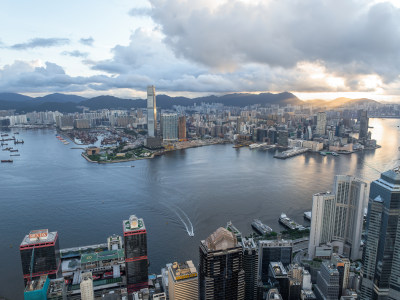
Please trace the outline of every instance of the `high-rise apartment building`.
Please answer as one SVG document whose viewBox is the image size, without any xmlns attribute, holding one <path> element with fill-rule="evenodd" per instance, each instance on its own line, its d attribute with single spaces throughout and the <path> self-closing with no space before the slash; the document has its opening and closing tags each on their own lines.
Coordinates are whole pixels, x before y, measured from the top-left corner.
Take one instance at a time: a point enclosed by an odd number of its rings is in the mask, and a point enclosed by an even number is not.
<svg viewBox="0 0 400 300">
<path fill-rule="evenodd" d="M 389 300 L 400 299 L 400 169 L 396 168 L 382 173 L 380 178 L 371 183 L 369 198 L 366 231 L 366 245 L 364 246 L 361 290 L 361 299 L 387 299 Z"/>
<path fill-rule="evenodd" d="M 199 255 L 199 300 L 215 300 L 219 299 L 232 300 L 245 300 L 245 286 L 243 264 L 243 256 L 242 247 L 238 242 L 236 236 L 231 232 L 224 228 L 220 227 L 205 240 L 201 241 Z"/>
<path fill-rule="evenodd" d="M 366 110 L 361 110 L 359 111 L 358 112 L 358 116 L 360 125 L 359 134 L 359 139 L 366 139 L 368 136 L 368 131 L 369 121 Z"/>
<path fill-rule="evenodd" d="M 318 112 L 317 115 L 317 119 L 316 134 L 321 135 L 325 135 L 326 131 L 327 120 L 326 113 L 327 112 Z"/>
<path fill-rule="evenodd" d="M 155 86 L 152 85 L 147 87 L 147 121 L 148 133 L 148 137 L 156 137 L 157 135 L 157 116 L 156 99 Z"/>
<path fill-rule="evenodd" d="M 184 116 L 180 116 L 178 122 L 178 136 L 179 140 L 183 140 L 186 139 L 186 117 Z"/>
<path fill-rule="evenodd" d="M 331 241 L 332 235 L 332 227 L 334 223 L 335 201 L 335 195 L 329 192 L 324 193 L 320 193 L 313 195 L 313 202 L 311 218 L 310 240 L 309 241 L 308 254 L 310 258 L 314 258 L 316 248 L 322 244 L 325 244 Z"/>
<path fill-rule="evenodd" d="M 318 272 L 317 279 L 317 283 L 314 290 L 318 300 L 336 300 L 340 298 L 339 291 L 339 273 L 335 266 L 328 261 L 324 261 L 321 266 L 321 268 Z"/>
<path fill-rule="evenodd" d="M 361 251 L 360 253 L 362 228 L 363 223 L 364 209 L 366 205 L 367 193 L 367 183 L 364 182 L 352 176 L 344 175 L 337 175 L 334 182 L 335 204 L 335 218 L 332 235 L 333 252 L 343 254 L 353 260 L 361 259 Z"/>
<path fill-rule="evenodd" d="M 245 300 L 257 300 L 258 282 L 258 248 L 256 242 L 251 238 L 247 239 L 243 237 L 241 242 L 243 249 L 243 268 L 245 272 Z"/>
<path fill-rule="evenodd" d="M 292 262 L 292 258 L 293 244 L 291 240 L 264 240 L 259 242 L 258 247 L 258 262 L 259 280 L 260 278 L 264 284 L 268 281 L 268 277 L 269 267 L 271 262 L 281 262 L 286 268 Z"/>
<path fill-rule="evenodd" d="M 56 232 L 49 232 L 46 228 L 41 230 L 34 230 L 25 236 L 20 246 L 20 251 L 23 275 L 25 280 L 43 275 L 47 275 L 53 279 L 61 276 L 60 259 L 58 233 Z"/>
<path fill-rule="evenodd" d="M 168 267 L 168 294 L 170 300 L 198 300 L 198 276 L 197 271 L 192 261 L 188 261 L 184 263 L 174 263 Z"/>
<path fill-rule="evenodd" d="M 81 280 L 80 284 L 81 298 L 83 300 L 94 300 L 93 280 L 92 274 L 91 272 L 81 273 Z"/>
<path fill-rule="evenodd" d="M 345 255 L 353 260 L 361 259 L 361 237 L 363 221 L 363 217 L 367 188 L 366 183 L 352 176 L 342 175 L 336 175 L 334 182 L 333 195 L 327 192 L 314 195 L 310 235 L 309 253 L 309 257 L 313 258 L 315 254 L 315 249 L 322 244 L 331 243 L 333 247 L 333 252 Z"/>
<path fill-rule="evenodd" d="M 161 119 L 161 123 L 163 139 L 165 141 L 174 141 L 178 140 L 178 118 L 177 114 L 172 113 L 170 114 L 162 114 Z"/>
<path fill-rule="evenodd" d="M 144 288 L 148 288 L 148 268 L 147 245 L 147 233 L 143 219 L 138 219 L 135 215 L 131 215 L 129 219 L 123 221 L 124 244 L 125 250 L 125 264 L 126 276 L 128 292 L 134 292 Z"/>
</svg>

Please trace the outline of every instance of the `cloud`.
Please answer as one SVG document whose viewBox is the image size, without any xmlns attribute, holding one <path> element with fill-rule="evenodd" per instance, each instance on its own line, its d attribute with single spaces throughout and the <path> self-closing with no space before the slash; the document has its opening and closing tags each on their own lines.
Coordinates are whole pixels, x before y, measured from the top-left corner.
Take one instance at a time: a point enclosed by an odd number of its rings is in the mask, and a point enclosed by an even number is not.
<svg viewBox="0 0 400 300">
<path fill-rule="evenodd" d="M 281 67 L 287 69 L 295 68 L 300 61 L 314 62 L 322 61 L 330 71 L 340 76 L 375 73 L 383 77 L 386 82 L 396 79 L 400 71 L 400 30 L 400 10 L 389 3 L 374 3 L 374 1 L 344 0 L 314 0 L 302 1 L 298 0 L 260 1 L 253 2 L 238 0 L 222 1 L 200 0 L 195 2 L 187 0 L 150 0 L 152 7 L 151 17 L 159 25 L 165 37 L 164 41 L 176 55 L 201 64 L 209 68 L 223 72 L 231 72 L 247 64 L 255 63 L 272 67 Z"/>
<path fill-rule="evenodd" d="M 82 38 L 78 41 L 82 44 L 88 46 L 92 46 L 94 42 L 94 39 L 91 37 L 87 37 L 89 38 Z"/>
<path fill-rule="evenodd" d="M 74 57 L 82 57 L 86 58 L 89 54 L 88 52 L 82 52 L 78 50 L 75 50 L 71 51 L 65 51 L 60 54 Z"/>
<path fill-rule="evenodd" d="M 25 50 L 33 48 L 46 47 L 51 47 L 60 46 L 64 45 L 69 44 L 70 40 L 66 38 L 35 38 L 28 41 L 28 42 L 11 45 L 9 48 L 11 49 L 18 50 Z"/>
<path fill-rule="evenodd" d="M 128 15 L 136 17 L 137 16 L 150 16 L 152 11 L 151 8 L 145 7 L 142 7 L 138 8 L 133 8 L 129 11 Z"/>
</svg>

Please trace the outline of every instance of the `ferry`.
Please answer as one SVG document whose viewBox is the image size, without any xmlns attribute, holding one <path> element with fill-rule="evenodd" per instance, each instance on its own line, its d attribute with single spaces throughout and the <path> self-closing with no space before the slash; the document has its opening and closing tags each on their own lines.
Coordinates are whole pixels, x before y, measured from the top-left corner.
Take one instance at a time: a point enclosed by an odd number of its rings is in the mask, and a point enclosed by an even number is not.
<svg viewBox="0 0 400 300">
<path fill-rule="evenodd" d="M 293 220 L 288 217 L 287 216 L 285 213 L 282 213 L 279 219 L 279 222 L 284 226 L 289 229 L 294 230 L 296 229 L 301 231 L 306 229 L 305 227 L 297 223 Z"/>
<path fill-rule="evenodd" d="M 16 150 L 10 150 L 10 152 L 18 152 L 18 149 L 14 149 Z"/>
<path fill-rule="evenodd" d="M 259 219 L 254 219 L 254 220 L 251 224 L 251 225 L 254 229 L 256 231 L 262 235 L 265 235 L 272 232 L 273 231 L 271 227 L 267 226 L 267 225 L 262 223 Z"/>
<path fill-rule="evenodd" d="M 1 160 L 1 163 L 13 163 L 13 160 Z"/>
<path fill-rule="evenodd" d="M 319 154 L 323 156 L 326 156 L 328 154 L 326 152 L 320 151 Z"/>
<path fill-rule="evenodd" d="M 12 154 L 9 156 L 20 156 L 20 154 Z"/>
</svg>

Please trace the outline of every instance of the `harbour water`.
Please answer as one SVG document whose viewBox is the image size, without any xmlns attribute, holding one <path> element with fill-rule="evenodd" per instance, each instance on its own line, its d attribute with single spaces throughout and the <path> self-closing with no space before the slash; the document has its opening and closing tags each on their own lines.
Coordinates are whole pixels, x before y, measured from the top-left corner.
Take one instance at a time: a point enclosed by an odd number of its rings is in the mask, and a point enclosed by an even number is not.
<svg viewBox="0 0 400 300">
<path fill-rule="evenodd" d="M 318 192 L 331 190 L 334 174 L 354 174 L 369 182 L 379 177 L 379 171 L 384 171 L 398 164 L 400 139 L 400 119 L 370 119 L 372 135 L 383 148 L 348 155 L 332 156 L 322 156 L 317 153 L 308 153 L 284 160 L 273 159 L 276 150 L 260 151 L 243 148 L 234 149 L 231 145 L 218 145 L 175 151 L 154 159 L 115 164 L 91 164 L 81 157 L 81 150 L 70 149 L 74 144 L 64 145 L 55 137 L 56 133 L 53 129 L 33 130 L 18 130 L 25 143 L 11 147 L 19 149 L 20 157 L 13 157 L 14 163 L 0 164 L 0 295 L 9 299 L 23 299 L 23 282 L 18 248 L 25 234 L 34 229 L 47 228 L 51 231 L 58 231 L 61 248 L 103 243 L 110 234 L 122 234 L 122 220 L 133 214 L 143 217 L 148 231 L 148 241 L 150 272 L 159 272 L 161 267 L 172 261 L 193 259 L 197 264 L 199 241 L 230 220 L 244 234 L 252 233 L 251 222 L 256 218 L 276 230 L 284 229 L 277 223 L 282 211 L 300 224 L 308 224 L 303 218 L 303 212 L 311 209 L 312 195 Z M 9 159 L 9 152 L 0 150 L 0 159 Z"/>
</svg>

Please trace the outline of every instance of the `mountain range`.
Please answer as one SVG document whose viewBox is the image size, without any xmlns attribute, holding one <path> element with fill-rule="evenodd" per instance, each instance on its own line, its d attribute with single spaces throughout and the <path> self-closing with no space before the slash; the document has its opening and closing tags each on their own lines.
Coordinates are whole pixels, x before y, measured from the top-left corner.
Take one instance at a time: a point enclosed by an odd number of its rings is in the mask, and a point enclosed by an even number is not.
<svg viewBox="0 0 400 300">
<path fill-rule="evenodd" d="M 0 110 L 15 110 L 19 113 L 35 111 L 59 111 L 65 113 L 82 111 L 82 107 L 86 107 L 91 110 L 106 109 L 121 109 L 142 108 L 146 107 L 146 99 L 125 99 L 112 96 L 100 96 L 92 98 L 87 98 L 75 95 L 57 93 L 51 94 L 41 97 L 31 97 L 15 93 L 0 93 Z M 242 107 L 257 104 L 292 105 L 303 105 L 310 104 L 317 107 L 334 108 L 366 103 L 371 104 L 373 103 L 378 104 L 379 102 L 369 99 L 359 99 L 339 98 L 330 101 L 322 100 L 314 100 L 302 101 L 293 94 L 288 92 L 274 94 L 270 93 L 251 94 L 247 93 L 237 93 L 220 96 L 211 95 L 211 96 L 193 98 L 179 97 L 171 97 L 167 95 L 157 95 L 157 107 L 163 109 L 171 109 L 174 105 L 189 106 L 193 106 L 194 103 L 221 103 L 227 106 L 233 106 Z"/>
</svg>

